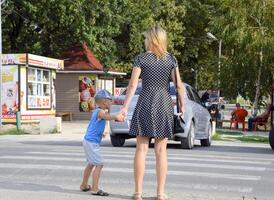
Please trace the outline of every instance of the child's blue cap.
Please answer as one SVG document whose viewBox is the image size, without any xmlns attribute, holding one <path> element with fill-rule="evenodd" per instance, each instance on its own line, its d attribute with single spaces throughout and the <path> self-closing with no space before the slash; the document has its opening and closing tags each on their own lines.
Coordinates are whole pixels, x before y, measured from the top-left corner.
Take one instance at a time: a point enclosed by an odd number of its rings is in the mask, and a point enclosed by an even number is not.
<svg viewBox="0 0 274 200">
<path fill-rule="evenodd" d="M 99 100 L 100 99 L 108 99 L 112 100 L 112 96 L 109 91 L 102 89 L 104 90 L 100 90 L 96 93 L 95 97 L 95 101 Z"/>
</svg>

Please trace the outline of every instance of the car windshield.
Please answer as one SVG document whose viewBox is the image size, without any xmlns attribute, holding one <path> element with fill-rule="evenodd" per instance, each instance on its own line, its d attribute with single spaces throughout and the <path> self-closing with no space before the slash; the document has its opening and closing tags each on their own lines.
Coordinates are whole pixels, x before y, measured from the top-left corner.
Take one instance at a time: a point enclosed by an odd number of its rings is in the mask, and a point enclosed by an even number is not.
<svg viewBox="0 0 274 200">
<path fill-rule="evenodd" d="M 176 95 L 176 91 L 174 85 L 171 85 L 170 88 L 170 95 L 174 96 L 173 95 L 175 96 Z M 135 94 L 136 95 L 140 95 L 140 94 L 142 90 L 142 86 L 139 84 L 136 89 Z M 125 90 L 122 94 L 122 95 L 126 95 L 127 90 Z"/>
</svg>

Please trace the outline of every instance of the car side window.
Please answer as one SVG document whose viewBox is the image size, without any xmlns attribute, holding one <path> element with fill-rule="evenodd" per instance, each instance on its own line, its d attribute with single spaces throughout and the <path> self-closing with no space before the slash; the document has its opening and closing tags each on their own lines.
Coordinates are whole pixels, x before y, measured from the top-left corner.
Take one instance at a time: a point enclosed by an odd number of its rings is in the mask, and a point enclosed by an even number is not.
<svg viewBox="0 0 274 200">
<path fill-rule="evenodd" d="M 175 96 L 176 94 L 176 89 L 174 85 L 170 85 L 169 88 L 169 92 L 171 96 Z"/>
<path fill-rule="evenodd" d="M 140 94 L 142 90 L 142 86 L 140 85 L 138 85 L 135 92 L 135 95 L 140 95 Z M 122 93 L 121 95 L 126 95 L 127 89 L 125 89 Z"/>
<path fill-rule="evenodd" d="M 190 100 L 195 101 L 195 100 L 191 91 L 190 87 L 188 86 L 186 86 L 186 91 L 187 95 Z"/>
<path fill-rule="evenodd" d="M 202 104 L 202 102 L 197 92 L 193 89 L 191 89 L 196 103 L 201 104 Z"/>
</svg>

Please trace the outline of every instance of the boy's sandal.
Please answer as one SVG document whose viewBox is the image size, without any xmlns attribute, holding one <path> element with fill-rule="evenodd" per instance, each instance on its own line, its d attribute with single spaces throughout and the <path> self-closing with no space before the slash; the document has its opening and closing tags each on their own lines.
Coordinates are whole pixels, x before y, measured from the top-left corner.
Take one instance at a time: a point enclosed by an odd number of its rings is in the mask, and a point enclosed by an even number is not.
<svg viewBox="0 0 274 200">
<path fill-rule="evenodd" d="M 137 192 L 133 194 L 133 199 L 136 200 L 142 200 L 142 193 L 138 192 Z"/>
<path fill-rule="evenodd" d="M 80 185 L 80 190 L 84 192 L 90 191 L 91 190 L 91 186 L 89 185 L 86 186 L 88 187 L 81 187 Z"/>
<path fill-rule="evenodd" d="M 159 193 L 161 194 L 157 194 L 157 200 L 168 200 L 168 196 L 164 193 Z"/>
<path fill-rule="evenodd" d="M 103 190 L 99 190 L 96 192 L 91 192 L 92 195 L 103 196 L 109 196 L 109 193 L 103 191 Z"/>
</svg>

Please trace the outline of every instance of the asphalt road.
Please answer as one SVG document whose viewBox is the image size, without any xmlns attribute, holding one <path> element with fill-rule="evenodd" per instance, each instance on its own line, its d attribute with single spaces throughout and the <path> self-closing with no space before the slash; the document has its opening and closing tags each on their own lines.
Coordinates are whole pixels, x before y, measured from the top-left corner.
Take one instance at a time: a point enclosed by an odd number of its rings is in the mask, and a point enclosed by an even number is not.
<svg viewBox="0 0 274 200">
<path fill-rule="evenodd" d="M 113 148 L 108 140 L 103 141 L 102 152 L 106 162 L 101 179 L 101 187 L 112 195 L 108 197 L 98 197 L 79 191 L 79 186 L 82 176 L 82 170 L 85 165 L 85 160 L 81 144 L 82 134 L 59 134 L 55 135 L 0 136 L 0 200 L 65 200 L 69 199 L 78 200 L 104 199 L 117 200 L 130 199 L 134 191 L 132 169 L 132 164 L 135 147 L 135 139 L 129 140 L 123 148 Z M 182 150 L 172 141 L 168 146 L 169 168 L 166 191 L 170 199 L 187 200 L 250 200 L 255 198 L 259 200 L 274 200 L 274 153 L 268 145 L 260 144 L 230 143 L 216 142 L 209 148 L 202 148 L 197 144 L 193 150 Z M 156 191 L 155 168 L 155 158 L 151 147 L 147 159 L 144 186 L 144 199 L 149 200 L 154 199 Z"/>
</svg>

